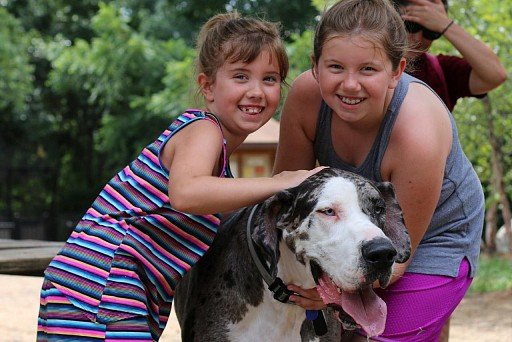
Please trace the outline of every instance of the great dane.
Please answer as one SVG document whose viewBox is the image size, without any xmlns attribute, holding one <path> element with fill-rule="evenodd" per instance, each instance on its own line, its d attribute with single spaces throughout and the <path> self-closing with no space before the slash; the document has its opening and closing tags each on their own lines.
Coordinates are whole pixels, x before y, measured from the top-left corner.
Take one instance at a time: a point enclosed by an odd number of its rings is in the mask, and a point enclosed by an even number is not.
<svg viewBox="0 0 512 342">
<path fill-rule="evenodd" d="M 391 183 L 375 183 L 352 173 L 330 168 L 326 168 L 307 179 L 297 187 L 281 191 L 258 206 L 240 210 L 223 222 L 211 247 L 199 262 L 195 265 L 178 285 L 175 295 L 175 308 L 184 341 L 308 341 L 317 338 L 313 332 L 313 324 L 307 319 L 303 308 L 286 302 L 288 295 L 285 284 L 294 284 L 307 288 L 317 287 L 320 295 L 329 308 L 325 310 L 328 333 L 320 337 L 321 341 L 340 340 L 341 325 L 346 329 L 363 328 L 371 337 L 383 331 L 387 312 L 385 304 L 372 290 L 372 284 L 378 280 L 382 288 L 389 283 L 394 263 L 404 263 L 410 256 L 410 241 Z M 268 288 L 266 280 L 269 276 L 276 281 Z"/>
</svg>

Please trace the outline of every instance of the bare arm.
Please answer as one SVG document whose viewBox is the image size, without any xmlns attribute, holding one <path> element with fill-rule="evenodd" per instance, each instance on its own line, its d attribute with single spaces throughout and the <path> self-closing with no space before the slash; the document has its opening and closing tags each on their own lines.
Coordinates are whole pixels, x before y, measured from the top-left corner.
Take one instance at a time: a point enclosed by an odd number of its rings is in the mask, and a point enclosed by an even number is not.
<svg viewBox="0 0 512 342">
<path fill-rule="evenodd" d="M 319 89 L 318 84 L 310 71 L 307 71 L 297 77 L 288 93 L 281 116 L 280 125 L 280 132 L 279 143 L 274 168 L 274 174 L 287 170 L 292 170 L 309 169 L 315 166 L 316 160 L 314 153 L 314 145 L 315 133 L 318 115 L 322 98 Z M 289 299 L 305 309 L 315 310 L 322 309 L 325 305 L 315 288 L 309 289 L 304 289 L 293 284 L 288 284 L 288 289 L 296 293 L 298 295 L 292 295 Z"/>
<path fill-rule="evenodd" d="M 321 96 L 316 81 L 309 70 L 299 76 L 294 82 L 288 94 L 281 114 L 279 143 L 274 168 L 274 174 L 287 170 L 291 170 L 310 169 L 314 167 L 316 162 L 313 145 L 316 124 L 316 120 L 321 101 Z"/>
<path fill-rule="evenodd" d="M 302 74 L 294 81 L 286 99 L 281 116 L 280 125 L 280 132 L 279 143 L 274 168 L 274 174 L 287 170 L 309 169 L 315 166 L 316 162 L 313 143 L 314 143 L 316 126 L 318 114 L 321 102 L 321 95 L 316 81 L 310 71 L 307 71 Z M 315 288 L 309 289 L 305 289 L 290 283 L 287 288 L 298 295 L 292 295 L 289 299 L 305 309 L 315 310 L 322 309 L 325 305 Z"/>
<path fill-rule="evenodd" d="M 483 94 L 501 85 L 507 78 L 507 71 L 501 63 L 497 55 L 485 44 L 471 35 L 455 22 L 443 33 L 446 38 L 460 53 L 472 67 L 472 71 L 470 75 L 469 86 L 471 93 L 476 94 Z M 450 23 L 452 19 L 449 18 L 440 0 L 434 0 L 434 2 L 427 0 L 410 0 L 411 5 L 407 6 L 407 14 L 402 15 L 403 19 L 416 22 L 429 29 L 436 32 L 442 32 Z"/>
<path fill-rule="evenodd" d="M 413 256 L 430 223 L 439 199 L 444 176 L 446 161 L 450 151 L 452 142 L 451 125 L 447 114 L 439 99 L 422 85 L 413 83 L 403 104 L 390 140 L 390 144 L 382 165 L 383 177 L 392 182 L 395 188 L 397 199 L 403 211 L 405 223 L 411 239 L 412 256 L 407 263 L 396 266 L 392 282 L 396 281 L 405 271 Z"/>
<path fill-rule="evenodd" d="M 318 170 L 281 173 L 273 177 L 259 178 L 219 178 L 219 158 L 222 152 L 222 135 L 214 123 L 204 120 L 200 120 L 189 125 L 175 135 L 164 147 L 163 159 L 170 172 L 168 189 L 171 205 L 178 210 L 194 214 L 210 214 L 231 211 L 249 205 L 255 204 L 264 200 L 280 190 L 298 185 L 306 178 Z"/>
</svg>

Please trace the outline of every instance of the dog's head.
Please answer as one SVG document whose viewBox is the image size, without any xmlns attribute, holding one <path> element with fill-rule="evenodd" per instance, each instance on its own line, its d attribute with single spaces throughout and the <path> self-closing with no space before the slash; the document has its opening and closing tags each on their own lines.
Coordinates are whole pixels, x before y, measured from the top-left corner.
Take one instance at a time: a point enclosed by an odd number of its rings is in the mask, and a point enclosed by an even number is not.
<svg viewBox="0 0 512 342">
<path fill-rule="evenodd" d="M 394 263 L 404 263 L 410 256 L 410 241 L 403 220 L 402 214 L 391 183 L 375 183 L 355 174 L 331 168 L 327 168 L 310 177 L 297 187 L 282 191 L 264 202 L 260 220 L 253 234 L 253 240 L 270 255 L 270 263 L 277 263 L 279 256 L 278 243 L 282 238 L 289 249 L 293 251 L 298 261 L 310 268 L 324 302 L 351 315 L 358 324 L 365 326 L 362 316 L 373 317 L 370 312 L 358 313 L 354 300 L 368 301 L 363 305 L 382 311 L 382 303 L 372 300 L 371 296 L 375 296 L 371 290 L 372 283 L 378 280 L 383 287 L 388 284 Z M 362 294 L 358 299 L 352 298 L 358 293 Z"/>
</svg>

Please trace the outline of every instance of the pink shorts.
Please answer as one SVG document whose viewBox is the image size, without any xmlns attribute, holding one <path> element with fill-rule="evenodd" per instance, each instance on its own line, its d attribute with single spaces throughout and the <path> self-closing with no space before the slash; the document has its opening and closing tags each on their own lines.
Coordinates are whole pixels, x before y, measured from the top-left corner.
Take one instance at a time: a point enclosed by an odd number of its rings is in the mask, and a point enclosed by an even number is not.
<svg viewBox="0 0 512 342">
<path fill-rule="evenodd" d="M 383 334 L 371 339 L 377 341 L 384 341 L 431 342 L 438 341 L 443 327 L 464 296 L 472 281 L 469 275 L 470 265 L 466 258 L 461 263 L 457 277 L 453 277 L 412 273 L 405 272 L 401 279 L 386 289 L 379 289 L 375 292 L 387 303 L 387 317 L 385 330 Z M 357 333 L 364 335 L 363 331 Z"/>
</svg>

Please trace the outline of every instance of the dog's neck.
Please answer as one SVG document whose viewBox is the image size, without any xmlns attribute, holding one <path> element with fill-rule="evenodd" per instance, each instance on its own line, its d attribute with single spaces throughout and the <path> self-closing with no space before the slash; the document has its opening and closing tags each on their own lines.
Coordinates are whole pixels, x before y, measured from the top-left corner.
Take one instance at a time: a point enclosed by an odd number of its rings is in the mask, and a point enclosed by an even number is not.
<svg viewBox="0 0 512 342">
<path fill-rule="evenodd" d="M 316 286 L 311 271 L 309 263 L 304 264 L 298 261 L 295 254 L 292 252 L 282 239 L 279 244 L 280 257 L 278 261 L 278 276 L 282 279 L 285 284 L 293 284 L 308 289 Z"/>
</svg>

